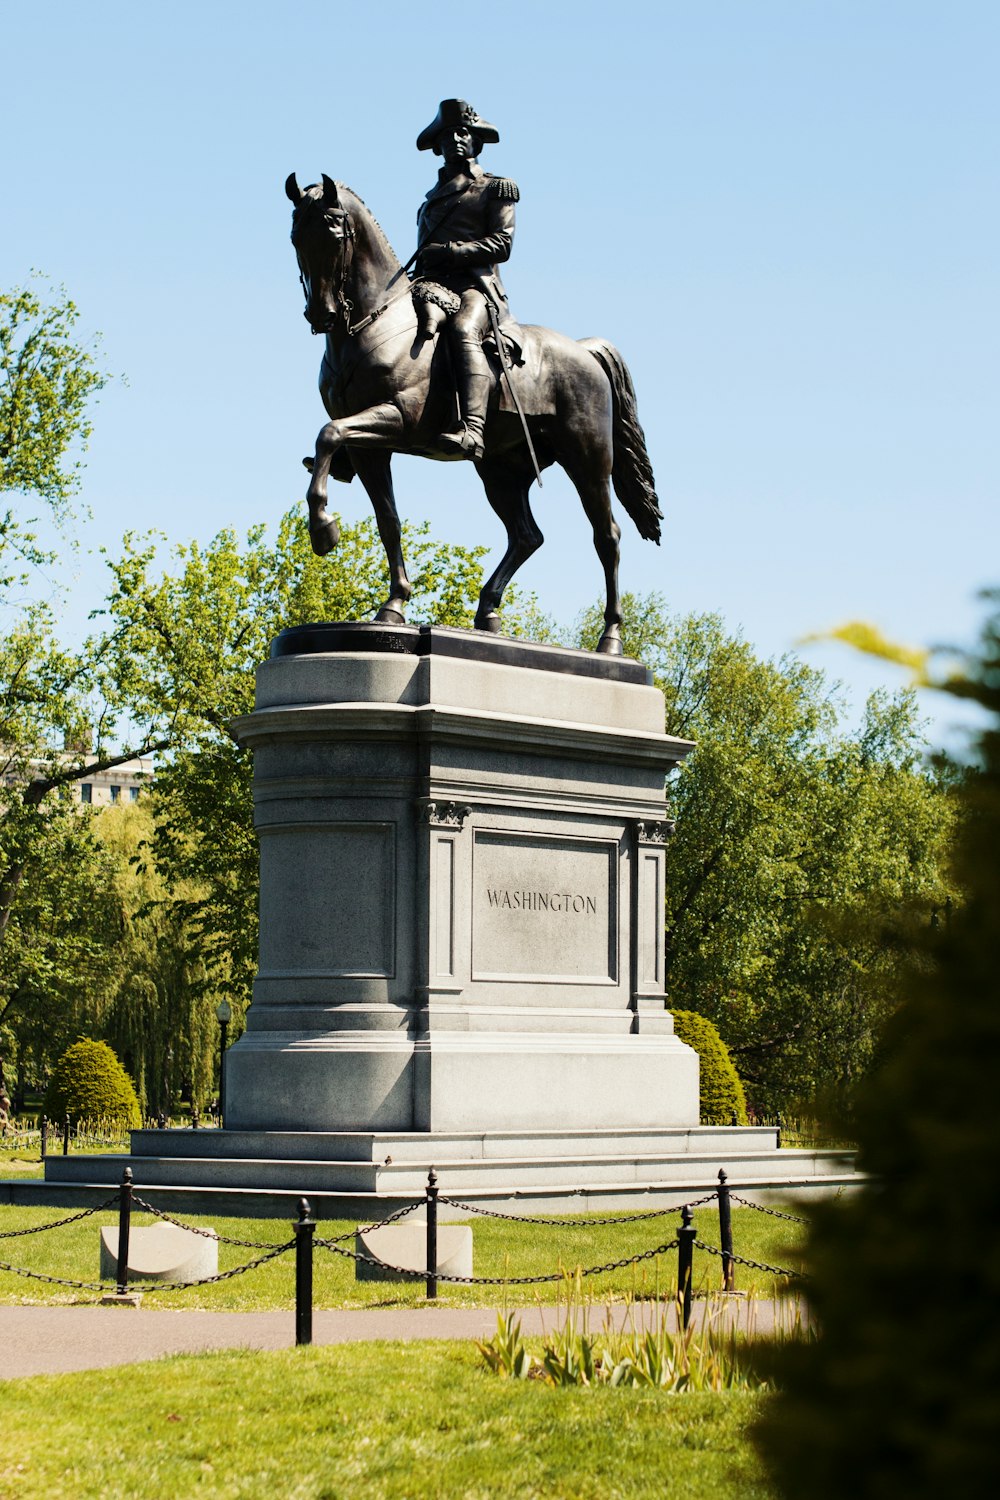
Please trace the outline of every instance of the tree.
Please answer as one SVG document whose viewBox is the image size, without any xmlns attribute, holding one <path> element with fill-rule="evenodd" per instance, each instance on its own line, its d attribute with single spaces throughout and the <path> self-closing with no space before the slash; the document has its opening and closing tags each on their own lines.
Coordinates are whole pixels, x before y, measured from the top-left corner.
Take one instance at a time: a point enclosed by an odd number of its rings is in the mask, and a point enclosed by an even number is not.
<svg viewBox="0 0 1000 1500">
<path fill-rule="evenodd" d="M 857 1078 L 870 1067 L 883 1023 L 893 1006 L 890 979 L 901 953 L 909 950 L 916 910 L 926 923 L 948 897 L 944 868 L 952 819 L 950 794 L 921 758 L 922 743 L 912 695 L 871 697 L 860 731 L 842 731 L 835 692 L 821 675 L 793 657 L 762 662 L 740 636 L 727 634 L 717 615 L 670 619 L 658 597 L 625 596 L 625 650 L 647 661 L 666 698 L 666 732 L 697 740 L 696 748 L 669 783 L 678 830 L 668 849 L 666 925 L 667 983 L 671 1004 L 705 1014 L 716 1023 L 759 1110 L 778 1111 L 831 1090 L 848 1103 Z M 884 924 L 877 936 L 858 917 L 876 910 L 901 914 L 894 928 Z M 599 624 L 585 616 L 580 636 L 590 644 Z"/>
<path fill-rule="evenodd" d="M 85 822 L 74 819 L 65 799 L 75 782 L 168 742 L 140 726 L 129 744 L 120 743 L 127 705 L 115 689 L 116 674 L 108 669 L 123 643 L 98 634 L 74 652 L 57 643 L 53 604 L 29 597 L 32 565 L 50 570 L 58 561 L 12 507 L 0 516 L 0 841 L 0 1026 L 25 1023 L 24 1006 L 60 991 L 62 978 L 46 970 L 55 962 L 54 933 L 63 930 L 58 949 L 68 963 L 73 944 L 71 915 L 82 868 L 89 868 L 94 852 Z M 77 310 L 63 291 L 47 305 L 31 287 L 0 293 L 0 490 L 41 499 L 50 509 L 65 546 L 72 519 L 71 499 L 79 484 L 80 456 L 90 431 L 89 405 L 106 380 L 91 352 L 75 340 Z M 11 923 L 34 871 L 40 876 L 23 921 Z M 62 882 L 49 881 L 46 873 L 58 858 L 68 872 Z M 94 753 L 85 749 L 93 736 Z"/>
<path fill-rule="evenodd" d="M 195 952 L 204 964 L 204 985 L 225 988 L 235 1004 L 237 1029 L 248 998 L 257 956 L 258 854 L 253 828 L 251 757 L 236 746 L 226 727 L 232 718 L 253 710 L 254 667 L 268 656 L 271 641 L 282 628 L 316 620 L 363 618 L 381 606 L 385 585 L 385 559 L 373 520 L 345 526 L 334 558 L 319 559 L 312 553 L 303 516 L 293 511 L 283 518 L 273 546 L 258 527 L 243 542 L 229 529 L 204 547 L 193 544 L 175 549 L 175 571 L 159 573 L 154 543 L 127 537 L 122 557 L 111 562 L 115 583 L 108 606 L 117 633 L 128 642 L 128 655 L 120 657 L 117 689 L 146 721 L 171 724 L 173 750 L 159 765 L 152 801 L 157 824 L 150 851 L 183 912 Z M 427 526 L 404 526 L 404 541 L 415 581 L 410 618 L 466 627 L 472 622 L 481 583 L 483 549 L 469 550 L 432 540 Z M 533 600 L 514 596 L 504 617 L 508 630 L 538 619 Z"/>
<path fill-rule="evenodd" d="M 994 595 L 978 661 L 948 689 L 982 703 L 992 720 L 979 740 L 980 765 L 965 776 L 957 794 L 964 808 L 957 843 L 956 873 L 962 896 L 948 921 L 923 929 L 914 957 L 898 975 L 899 1008 L 887 1027 L 881 1063 L 860 1089 L 857 1113 L 859 1165 L 872 1175 L 869 1185 L 848 1199 L 819 1205 L 812 1211 L 807 1254 L 809 1298 L 819 1318 L 819 1340 L 785 1350 L 777 1369 L 782 1388 L 758 1435 L 781 1495 L 819 1500 L 851 1493 L 863 1500 L 920 1500 L 945 1494 L 995 1494 L 1000 1478 L 996 1433 L 1000 1419 L 1000 1328 L 993 1314 L 1000 1292 L 1000 1242 L 993 1184 L 1000 1137 L 994 1096 L 1000 1041 L 1000 985 L 995 957 L 1000 909 L 1000 595 Z"/>
<path fill-rule="evenodd" d="M 37 494 L 58 511 L 79 487 L 80 458 L 71 456 L 73 447 L 84 448 L 91 433 L 90 404 L 109 379 L 99 368 L 92 352 L 76 341 L 77 308 L 62 288 L 47 305 L 35 290 L 28 286 L 0 292 L 0 489 Z"/>
</svg>

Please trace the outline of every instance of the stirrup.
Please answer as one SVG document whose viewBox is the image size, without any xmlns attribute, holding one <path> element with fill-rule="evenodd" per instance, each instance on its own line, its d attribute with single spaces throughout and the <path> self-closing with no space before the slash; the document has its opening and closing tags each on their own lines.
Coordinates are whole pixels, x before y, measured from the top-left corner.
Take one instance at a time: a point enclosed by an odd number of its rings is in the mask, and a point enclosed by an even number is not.
<svg viewBox="0 0 1000 1500">
<path fill-rule="evenodd" d="M 456 457 L 467 458 L 477 462 L 484 454 L 483 438 L 472 430 L 463 422 L 457 429 L 441 434 L 438 440 L 439 446 L 449 453 L 454 453 Z"/>
</svg>

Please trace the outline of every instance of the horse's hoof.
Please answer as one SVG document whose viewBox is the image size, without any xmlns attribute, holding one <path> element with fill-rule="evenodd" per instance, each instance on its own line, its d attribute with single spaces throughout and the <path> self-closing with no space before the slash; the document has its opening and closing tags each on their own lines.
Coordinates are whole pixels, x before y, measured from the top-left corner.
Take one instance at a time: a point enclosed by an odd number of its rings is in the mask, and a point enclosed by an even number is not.
<svg viewBox="0 0 1000 1500">
<path fill-rule="evenodd" d="M 624 654 L 619 627 L 615 625 L 607 628 L 597 645 L 596 649 L 597 653 L 612 656 L 620 656 Z"/>
<path fill-rule="evenodd" d="M 311 546 L 314 553 L 318 556 L 325 556 L 335 549 L 340 539 L 339 527 L 334 519 L 329 519 L 316 526 L 310 526 L 309 531 Z"/>
<path fill-rule="evenodd" d="M 493 634 L 501 634 L 501 622 L 497 611 L 491 611 L 483 615 L 477 615 L 474 624 L 474 628 Z"/>
<path fill-rule="evenodd" d="M 315 459 L 313 455 L 308 455 L 302 458 L 302 466 L 310 473 L 312 473 L 315 465 Z"/>
<path fill-rule="evenodd" d="M 375 616 L 375 622 L 378 623 L 394 625 L 403 625 L 406 623 L 404 615 L 399 611 L 386 604 Z"/>
</svg>

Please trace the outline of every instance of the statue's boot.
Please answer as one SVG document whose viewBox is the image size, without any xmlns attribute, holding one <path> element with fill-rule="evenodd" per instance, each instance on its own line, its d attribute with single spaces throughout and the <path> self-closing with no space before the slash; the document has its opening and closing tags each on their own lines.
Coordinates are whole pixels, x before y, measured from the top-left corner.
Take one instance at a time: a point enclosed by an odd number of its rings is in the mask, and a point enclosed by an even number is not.
<svg viewBox="0 0 1000 1500">
<path fill-rule="evenodd" d="M 494 378 L 479 339 L 458 339 L 453 346 L 453 353 L 459 366 L 457 373 L 457 383 L 462 420 L 455 430 L 442 434 L 438 445 L 451 456 L 478 460 L 483 457 L 485 420 Z"/>
</svg>

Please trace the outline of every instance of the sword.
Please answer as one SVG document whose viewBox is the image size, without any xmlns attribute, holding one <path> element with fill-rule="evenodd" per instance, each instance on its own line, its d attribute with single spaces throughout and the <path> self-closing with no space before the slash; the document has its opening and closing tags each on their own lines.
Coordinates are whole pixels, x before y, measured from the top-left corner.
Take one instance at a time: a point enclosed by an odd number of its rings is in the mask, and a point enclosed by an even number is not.
<svg viewBox="0 0 1000 1500">
<path fill-rule="evenodd" d="M 530 434 L 527 421 L 520 398 L 512 380 L 511 371 L 499 324 L 496 308 L 491 299 L 486 297 L 487 306 L 503 375 L 521 422 L 525 438 L 539 487 L 543 487 L 541 473 Z"/>
</svg>

